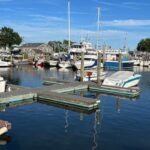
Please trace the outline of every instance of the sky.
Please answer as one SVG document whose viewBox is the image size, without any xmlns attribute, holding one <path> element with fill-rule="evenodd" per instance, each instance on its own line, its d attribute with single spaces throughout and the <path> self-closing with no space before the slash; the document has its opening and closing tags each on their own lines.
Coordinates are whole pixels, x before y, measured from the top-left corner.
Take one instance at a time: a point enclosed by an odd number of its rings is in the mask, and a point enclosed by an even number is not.
<svg viewBox="0 0 150 150">
<path fill-rule="evenodd" d="M 105 43 L 107 46 L 111 46 L 113 48 L 121 48 L 125 45 L 131 49 L 135 49 L 138 43 L 141 39 L 150 37 L 150 0 L 87 0 L 70 0 L 71 8 L 71 40 L 77 42 L 81 41 L 88 37 L 89 40 L 95 45 L 96 43 L 98 4 L 100 2 L 101 15 L 100 19 L 99 46 Z M 0 27 L 6 26 L 13 28 L 17 32 L 23 37 L 23 43 L 34 42 L 46 42 L 56 40 L 61 40 L 68 39 L 68 0 L 4 0 L 0 0 Z"/>
</svg>

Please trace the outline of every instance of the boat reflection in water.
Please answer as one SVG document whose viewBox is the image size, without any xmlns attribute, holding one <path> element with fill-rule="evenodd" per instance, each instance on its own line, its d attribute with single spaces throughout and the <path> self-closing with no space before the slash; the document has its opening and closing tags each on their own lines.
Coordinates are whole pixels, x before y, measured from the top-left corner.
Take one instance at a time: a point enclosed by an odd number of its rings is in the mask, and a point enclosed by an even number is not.
<svg viewBox="0 0 150 150">
<path fill-rule="evenodd" d="M 10 141 L 11 143 L 11 136 L 4 134 L 5 135 L 1 135 L 0 138 L 0 146 L 3 145 L 5 145 L 9 143 Z"/>
</svg>

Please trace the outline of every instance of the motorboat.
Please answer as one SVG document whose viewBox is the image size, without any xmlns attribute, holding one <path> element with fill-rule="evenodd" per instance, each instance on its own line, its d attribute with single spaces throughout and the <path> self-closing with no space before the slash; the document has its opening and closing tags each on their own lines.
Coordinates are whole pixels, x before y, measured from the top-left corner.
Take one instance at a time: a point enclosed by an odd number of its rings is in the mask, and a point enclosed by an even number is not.
<svg viewBox="0 0 150 150">
<path fill-rule="evenodd" d="M 140 66 L 147 67 L 149 67 L 150 63 L 150 61 L 140 61 Z"/>
<path fill-rule="evenodd" d="M 93 69 L 97 67 L 97 60 L 94 59 L 84 58 L 84 68 L 87 69 Z M 79 70 L 81 69 L 81 60 L 79 60 L 74 63 L 74 67 Z"/>
<path fill-rule="evenodd" d="M 85 70 L 84 73 L 83 80 L 84 82 L 89 81 L 96 81 L 97 79 L 97 70 Z M 81 81 L 81 75 L 80 71 L 77 71 L 77 73 L 74 77 L 75 80 L 80 81 Z M 100 74 L 100 80 L 103 81 L 107 75 L 107 72 L 102 71 Z"/>
<path fill-rule="evenodd" d="M 139 84 L 141 77 L 141 75 L 140 74 L 136 74 L 132 71 L 118 71 L 109 76 L 105 78 L 103 83 L 101 84 L 103 85 L 112 86 L 119 87 L 123 87 L 127 88 L 131 87 L 136 86 Z"/>
<path fill-rule="evenodd" d="M 39 59 L 36 63 L 36 67 L 43 67 L 44 65 L 44 63 L 45 59 Z"/>
<path fill-rule="evenodd" d="M 114 69 L 119 68 L 119 55 L 121 55 L 121 64 L 122 68 L 124 68 L 128 69 L 133 68 L 134 64 L 134 61 L 130 60 L 129 61 L 129 57 L 128 52 L 123 50 L 123 51 L 118 49 L 114 50 L 116 49 L 112 50 L 114 49 L 105 49 L 107 50 L 102 51 L 104 50 L 100 50 L 100 52 L 104 53 L 104 67 L 107 68 Z"/>
<path fill-rule="evenodd" d="M 11 62 L 3 61 L 0 59 L 0 67 L 9 67 L 13 64 Z"/>
<path fill-rule="evenodd" d="M 134 64 L 134 66 L 140 66 L 140 60 L 133 60 Z"/>
<path fill-rule="evenodd" d="M 50 67 L 57 67 L 59 63 L 59 60 L 57 59 L 53 59 L 49 61 L 48 60 Z"/>
<path fill-rule="evenodd" d="M 71 62 L 69 60 L 67 61 L 62 61 L 57 65 L 61 68 L 71 68 L 72 66 Z"/>
</svg>

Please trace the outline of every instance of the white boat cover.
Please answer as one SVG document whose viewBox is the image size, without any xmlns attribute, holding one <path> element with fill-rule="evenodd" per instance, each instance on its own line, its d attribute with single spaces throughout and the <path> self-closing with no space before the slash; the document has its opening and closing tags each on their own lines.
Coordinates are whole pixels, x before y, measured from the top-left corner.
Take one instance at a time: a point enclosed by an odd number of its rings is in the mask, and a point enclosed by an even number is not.
<svg viewBox="0 0 150 150">
<path fill-rule="evenodd" d="M 127 79 L 134 75 L 134 72 L 130 71 L 119 71 L 115 73 L 108 77 L 107 78 L 107 79 L 116 81 L 121 80 L 122 80 L 122 81 Z"/>
</svg>

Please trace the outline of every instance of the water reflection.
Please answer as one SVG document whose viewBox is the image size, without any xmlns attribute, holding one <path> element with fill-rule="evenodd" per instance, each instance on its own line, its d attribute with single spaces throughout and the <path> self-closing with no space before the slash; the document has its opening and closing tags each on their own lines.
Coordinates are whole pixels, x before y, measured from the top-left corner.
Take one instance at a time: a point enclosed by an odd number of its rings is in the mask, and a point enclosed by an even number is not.
<svg viewBox="0 0 150 150">
<path fill-rule="evenodd" d="M 100 110 L 97 110 L 95 113 L 95 118 L 94 125 L 93 129 L 94 129 L 93 139 L 93 143 L 92 150 L 96 150 L 98 147 L 98 143 L 97 138 L 98 140 L 98 134 L 97 129 L 100 124 Z"/>
<path fill-rule="evenodd" d="M 0 107 L 0 111 L 3 112 L 4 112 L 8 109 L 17 107 L 22 106 L 29 105 L 35 102 L 33 99 L 28 99 L 20 101 L 19 101 L 7 103 L 3 103 L 3 105 L 1 102 Z"/>
<path fill-rule="evenodd" d="M 69 111 L 67 110 L 65 110 L 65 126 L 64 126 L 66 134 L 68 131 L 69 124 L 68 120 L 69 114 L 68 116 Z"/>
<path fill-rule="evenodd" d="M 116 97 L 116 110 L 119 114 L 121 107 L 120 97 Z"/>
<path fill-rule="evenodd" d="M 10 142 L 11 142 L 11 136 L 9 136 L 5 134 L 3 135 L 1 135 L 0 138 L 0 145 L 5 145 Z"/>
<path fill-rule="evenodd" d="M 139 73 L 146 72 L 150 72 L 150 67 L 145 67 L 139 66 L 135 66 L 134 68 L 134 72 Z"/>
</svg>

